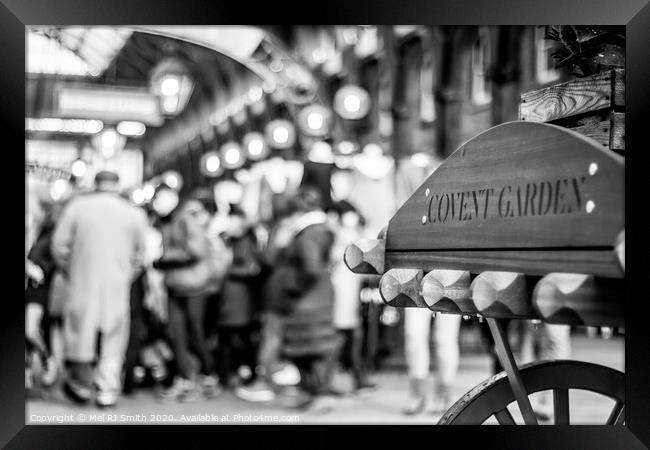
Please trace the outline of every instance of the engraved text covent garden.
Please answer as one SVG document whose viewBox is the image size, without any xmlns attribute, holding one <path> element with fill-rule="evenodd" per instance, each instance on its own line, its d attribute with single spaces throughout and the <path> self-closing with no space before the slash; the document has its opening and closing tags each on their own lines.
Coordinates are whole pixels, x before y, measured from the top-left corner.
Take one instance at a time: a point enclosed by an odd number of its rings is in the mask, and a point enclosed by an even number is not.
<svg viewBox="0 0 650 450">
<path fill-rule="evenodd" d="M 506 185 L 497 188 L 493 187 L 445 193 L 439 193 L 431 192 L 426 201 L 427 210 L 422 223 L 443 223 L 500 218 L 570 214 L 580 211 L 584 202 L 582 187 L 586 178 L 582 177 L 563 178 L 549 181 L 532 182 L 521 185 Z"/>
</svg>

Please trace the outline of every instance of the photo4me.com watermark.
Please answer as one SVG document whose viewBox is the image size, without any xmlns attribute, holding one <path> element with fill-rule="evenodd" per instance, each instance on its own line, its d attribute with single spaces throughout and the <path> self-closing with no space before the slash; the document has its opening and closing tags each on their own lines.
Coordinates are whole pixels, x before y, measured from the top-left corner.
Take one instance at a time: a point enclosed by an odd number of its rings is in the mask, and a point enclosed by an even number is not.
<svg viewBox="0 0 650 450">
<path fill-rule="evenodd" d="M 30 414 L 27 418 L 28 424 L 150 424 L 215 424 L 219 423 L 226 424 L 296 424 L 300 422 L 300 415 L 254 414 L 243 414 L 239 413 L 229 414 L 214 414 L 210 413 L 186 414 L 133 414 L 102 412 L 78 412 L 80 413 L 52 414 Z"/>
</svg>

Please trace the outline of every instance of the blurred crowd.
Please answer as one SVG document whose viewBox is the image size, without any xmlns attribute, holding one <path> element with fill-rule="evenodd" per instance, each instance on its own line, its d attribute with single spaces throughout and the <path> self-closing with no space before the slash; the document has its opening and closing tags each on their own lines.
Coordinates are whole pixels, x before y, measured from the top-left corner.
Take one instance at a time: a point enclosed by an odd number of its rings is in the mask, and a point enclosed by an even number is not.
<svg viewBox="0 0 650 450">
<path fill-rule="evenodd" d="M 162 402 L 184 402 L 216 397 L 227 388 L 243 401 L 258 402 L 280 401 L 286 407 L 311 408 L 321 397 L 346 395 L 332 384 L 334 371 L 342 369 L 350 375 L 354 392 L 377 388 L 362 365 L 360 299 L 363 277 L 351 273 L 342 262 L 346 245 L 364 235 L 364 218 L 350 203 L 340 202 L 326 212 L 320 190 L 304 185 L 289 197 L 271 224 L 253 222 L 234 204 L 226 211 L 218 210 L 213 194 L 200 191 L 181 197 L 175 189 L 161 183 L 147 207 L 136 206 L 119 194 L 119 177 L 105 170 L 96 175 L 94 191 L 75 195 L 65 203 L 29 204 L 26 228 L 26 386 L 29 391 L 59 389 L 74 403 L 111 406 L 138 389 L 148 389 Z M 409 307 L 405 311 L 405 353 L 409 379 L 409 395 L 403 406 L 403 414 L 418 414 L 428 407 L 437 413 L 446 410 L 454 401 L 452 390 L 458 372 L 460 315 L 436 315 L 427 310 Z M 569 357 L 569 327 L 543 327 L 542 345 L 547 357 Z M 429 403 L 430 335 L 433 339 L 437 373 L 433 401 Z M 540 328 L 531 326 L 530 341 L 539 340 Z M 494 372 L 501 369 L 495 356 Z"/>
<path fill-rule="evenodd" d="M 201 191 L 181 198 L 177 191 L 161 183 L 148 208 L 137 207 L 119 195 L 118 175 L 104 171 L 96 176 L 96 191 L 75 195 L 65 206 L 59 203 L 33 205 L 27 226 L 26 295 L 26 381 L 28 389 L 36 383 L 47 388 L 59 380 L 65 395 L 75 402 L 109 406 L 138 387 L 152 387 L 160 401 L 190 401 L 200 397 L 216 398 L 223 389 L 234 389 L 237 396 L 248 401 L 269 401 L 281 396 L 294 406 L 306 406 L 319 396 L 339 393 L 331 386 L 332 373 L 340 362 L 349 371 L 356 389 L 372 388 L 361 367 L 359 317 L 361 278 L 345 269 L 341 259 L 345 246 L 360 235 L 364 219 L 348 204 L 326 214 L 318 188 L 304 187 L 290 197 L 272 225 L 253 223 L 234 204 L 226 212 L 216 210 L 215 200 Z"/>
</svg>

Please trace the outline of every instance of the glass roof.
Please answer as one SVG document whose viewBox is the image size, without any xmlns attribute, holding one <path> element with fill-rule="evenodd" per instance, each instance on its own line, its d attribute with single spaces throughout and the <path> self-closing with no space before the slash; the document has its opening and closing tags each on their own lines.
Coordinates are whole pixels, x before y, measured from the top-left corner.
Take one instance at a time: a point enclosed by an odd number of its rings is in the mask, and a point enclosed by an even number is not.
<svg viewBox="0 0 650 450">
<path fill-rule="evenodd" d="M 87 76 L 90 74 L 88 64 L 73 52 L 63 47 L 59 42 L 44 35 L 28 30 L 26 40 L 26 72 L 31 73 L 41 73 L 71 75 Z"/>
<path fill-rule="evenodd" d="M 123 46 L 132 33 L 130 29 L 106 27 L 67 27 L 63 28 L 39 27 L 28 29 L 27 34 L 27 72 L 36 73 L 49 73 L 98 77 L 103 72 Z"/>
</svg>

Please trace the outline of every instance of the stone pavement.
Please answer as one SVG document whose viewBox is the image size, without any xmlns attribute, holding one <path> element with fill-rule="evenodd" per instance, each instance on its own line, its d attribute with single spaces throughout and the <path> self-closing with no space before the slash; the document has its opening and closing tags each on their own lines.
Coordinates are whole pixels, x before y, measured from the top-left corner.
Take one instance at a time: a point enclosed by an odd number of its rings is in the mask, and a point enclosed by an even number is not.
<svg viewBox="0 0 650 450">
<path fill-rule="evenodd" d="M 403 416 L 400 411 L 405 402 L 407 390 L 407 376 L 404 372 L 389 371 L 375 374 L 372 378 L 378 385 L 378 389 L 357 395 L 351 395 L 341 398 L 327 398 L 320 402 L 319 407 L 304 411 L 291 410 L 275 404 L 257 404 L 244 402 L 227 391 L 216 399 L 180 404 L 162 404 L 156 401 L 150 391 L 140 391 L 135 395 L 121 400 L 117 407 L 105 410 L 98 409 L 93 406 L 80 407 L 56 397 L 47 401 L 33 399 L 28 401 L 26 411 L 26 423 L 33 424 L 49 419 L 56 423 L 119 423 L 123 424 L 168 423 L 202 423 L 206 424 L 225 423 L 234 424 L 257 423 L 273 424 L 286 422 L 304 424 L 435 424 L 441 415 L 424 414 L 412 417 Z M 573 359 L 592 362 L 624 370 L 624 339 L 618 335 L 609 340 L 575 335 L 573 339 Z M 571 422 L 575 424 L 604 423 L 613 402 L 595 394 L 573 391 L 570 395 L 571 413 Z M 464 393 L 489 376 L 489 360 L 486 354 L 461 355 L 461 365 L 455 391 L 456 398 L 460 398 Z M 334 385 L 344 391 L 350 388 L 350 378 L 344 374 L 337 374 Z"/>
</svg>

